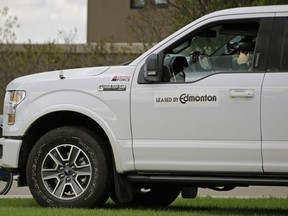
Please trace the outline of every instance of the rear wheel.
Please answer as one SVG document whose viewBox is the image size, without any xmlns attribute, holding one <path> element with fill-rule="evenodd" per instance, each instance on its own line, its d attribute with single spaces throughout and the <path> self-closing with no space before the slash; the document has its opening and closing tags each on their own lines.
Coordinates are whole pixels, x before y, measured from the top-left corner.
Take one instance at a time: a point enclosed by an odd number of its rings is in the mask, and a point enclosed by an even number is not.
<svg viewBox="0 0 288 216">
<path fill-rule="evenodd" d="M 108 198 L 110 192 L 111 178 L 111 167 L 105 144 L 102 139 L 87 129 L 79 127 L 62 127 L 53 130 L 44 135 L 35 145 L 32 150 L 27 165 L 27 179 L 30 190 L 33 196 L 41 206 L 50 207 L 89 207 L 100 206 L 104 204 Z"/>
</svg>

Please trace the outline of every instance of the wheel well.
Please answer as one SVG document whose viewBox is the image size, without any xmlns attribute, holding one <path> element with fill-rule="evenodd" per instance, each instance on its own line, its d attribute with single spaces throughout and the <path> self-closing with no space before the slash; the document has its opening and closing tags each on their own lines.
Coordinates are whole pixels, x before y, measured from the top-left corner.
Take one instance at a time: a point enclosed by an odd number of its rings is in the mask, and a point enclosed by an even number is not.
<svg viewBox="0 0 288 216">
<path fill-rule="evenodd" d="M 73 112 L 69 111 L 60 111 L 58 112 L 54 112 L 46 115 L 40 118 L 35 122 L 31 126 L 26 132 L 23 138 L 23 143 L 21 147 L 20 154 L 18 170 L 20 174 L 21 178 L 19 184 L 21 186 L 27 186 L 26 177 L 26 164 L 30 153 L 33 147 L 38 140 L 42 136 L 49 131 L 55 128 L 65 126 L 81 126 L 96 132 L 99 137 L 100 135 L 107 145 L 108 149 L 112 155 L 111 147 L 109 144 L 109 140 L 106 134 L 99 124 L 90 118 L 80 113 Z"/>
</svg>

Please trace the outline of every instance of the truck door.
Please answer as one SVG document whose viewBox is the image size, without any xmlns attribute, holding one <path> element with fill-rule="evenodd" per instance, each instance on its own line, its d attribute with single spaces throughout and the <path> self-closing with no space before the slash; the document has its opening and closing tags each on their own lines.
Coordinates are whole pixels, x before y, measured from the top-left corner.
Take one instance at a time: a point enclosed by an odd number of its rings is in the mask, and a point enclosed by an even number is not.
<svg viewBox="0 0 288 216">
<path fill-rule="evenodd" d="M 206 25 L 179 38 L 152 56 L 157 56 L 160 70 L 163 74 L 159 83 L 149 83 L 143 78 L 145 69 L 143 64 L 140 70 L 138 80 L 134 79 L 131 95 L 131 113 L 134 157 L 136 169 L 140 171 L 156 171 L 200 172 L 204 171 L 215 172 L 233 171 L 238 172 L 262 172 L 261 141 L 260 115 L 261 89 L 266 67 L 267 51 L 266 47 L 269 43 L 272 19 L 259 19 L 228 20 Z"/>
<path fill-rule="evenodd" d="M 277 14 L 278 17 L 275 20 L 271 42 L 271 46 L 269 55 L 267 73 L 263 85 L 263 93 L 261 106 L 262 126 L 262 134 L 263 142 L 262 146 L 263 158 L 263 167 L 265 172 L 278 173 L 288 173 L 288 111 L 288 56 L 288 14 Z"/>
</svg>

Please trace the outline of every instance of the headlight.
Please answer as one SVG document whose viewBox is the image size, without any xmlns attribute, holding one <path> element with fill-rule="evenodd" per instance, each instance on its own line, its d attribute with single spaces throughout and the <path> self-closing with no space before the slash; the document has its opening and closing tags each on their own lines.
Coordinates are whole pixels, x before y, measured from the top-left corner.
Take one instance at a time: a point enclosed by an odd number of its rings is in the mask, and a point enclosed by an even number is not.
<svg viewBox="0 0 288 216">
<path fill-rule="evenodd" d="M 9 106 L 8 115 L 8 123 L 9 125 L 13 125 L 15 123 L 16 111 L 17 106 L 24 100 L 26 95 L 25 91 L 11 91 L 9 92 L 10 94 Z"/>
</svg>

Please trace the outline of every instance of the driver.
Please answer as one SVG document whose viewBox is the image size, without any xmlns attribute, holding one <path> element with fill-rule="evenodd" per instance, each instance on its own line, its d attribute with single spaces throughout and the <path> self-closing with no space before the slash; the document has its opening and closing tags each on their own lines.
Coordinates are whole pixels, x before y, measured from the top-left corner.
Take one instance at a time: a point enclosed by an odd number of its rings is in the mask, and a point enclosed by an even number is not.
<svg viewBox="0 0 288 216">
<path fill-rule="evenodd" d="M 251 59 L 250 55 L 251 53 L 253 57 L 253 54 L 255 47 L 255 38 L 246 38 L 246 39 L 241 41 L 239 45 L 239 56 L 235 59 L 233 59 L 232 65 L 234 70 L 239 71 L 250 71 L 251 67 Z"/>
<path fill-rule="evenodd" d="M 244 71 L 248 70 L 249 66 L 248 64 L 249 58 L 249 52 L 247 52 L 240 50 L 240 52 L 238 58 L 236 60 L 237 63 L 236 68 L 238 70 L 244 70 Z"/>
</svg>

